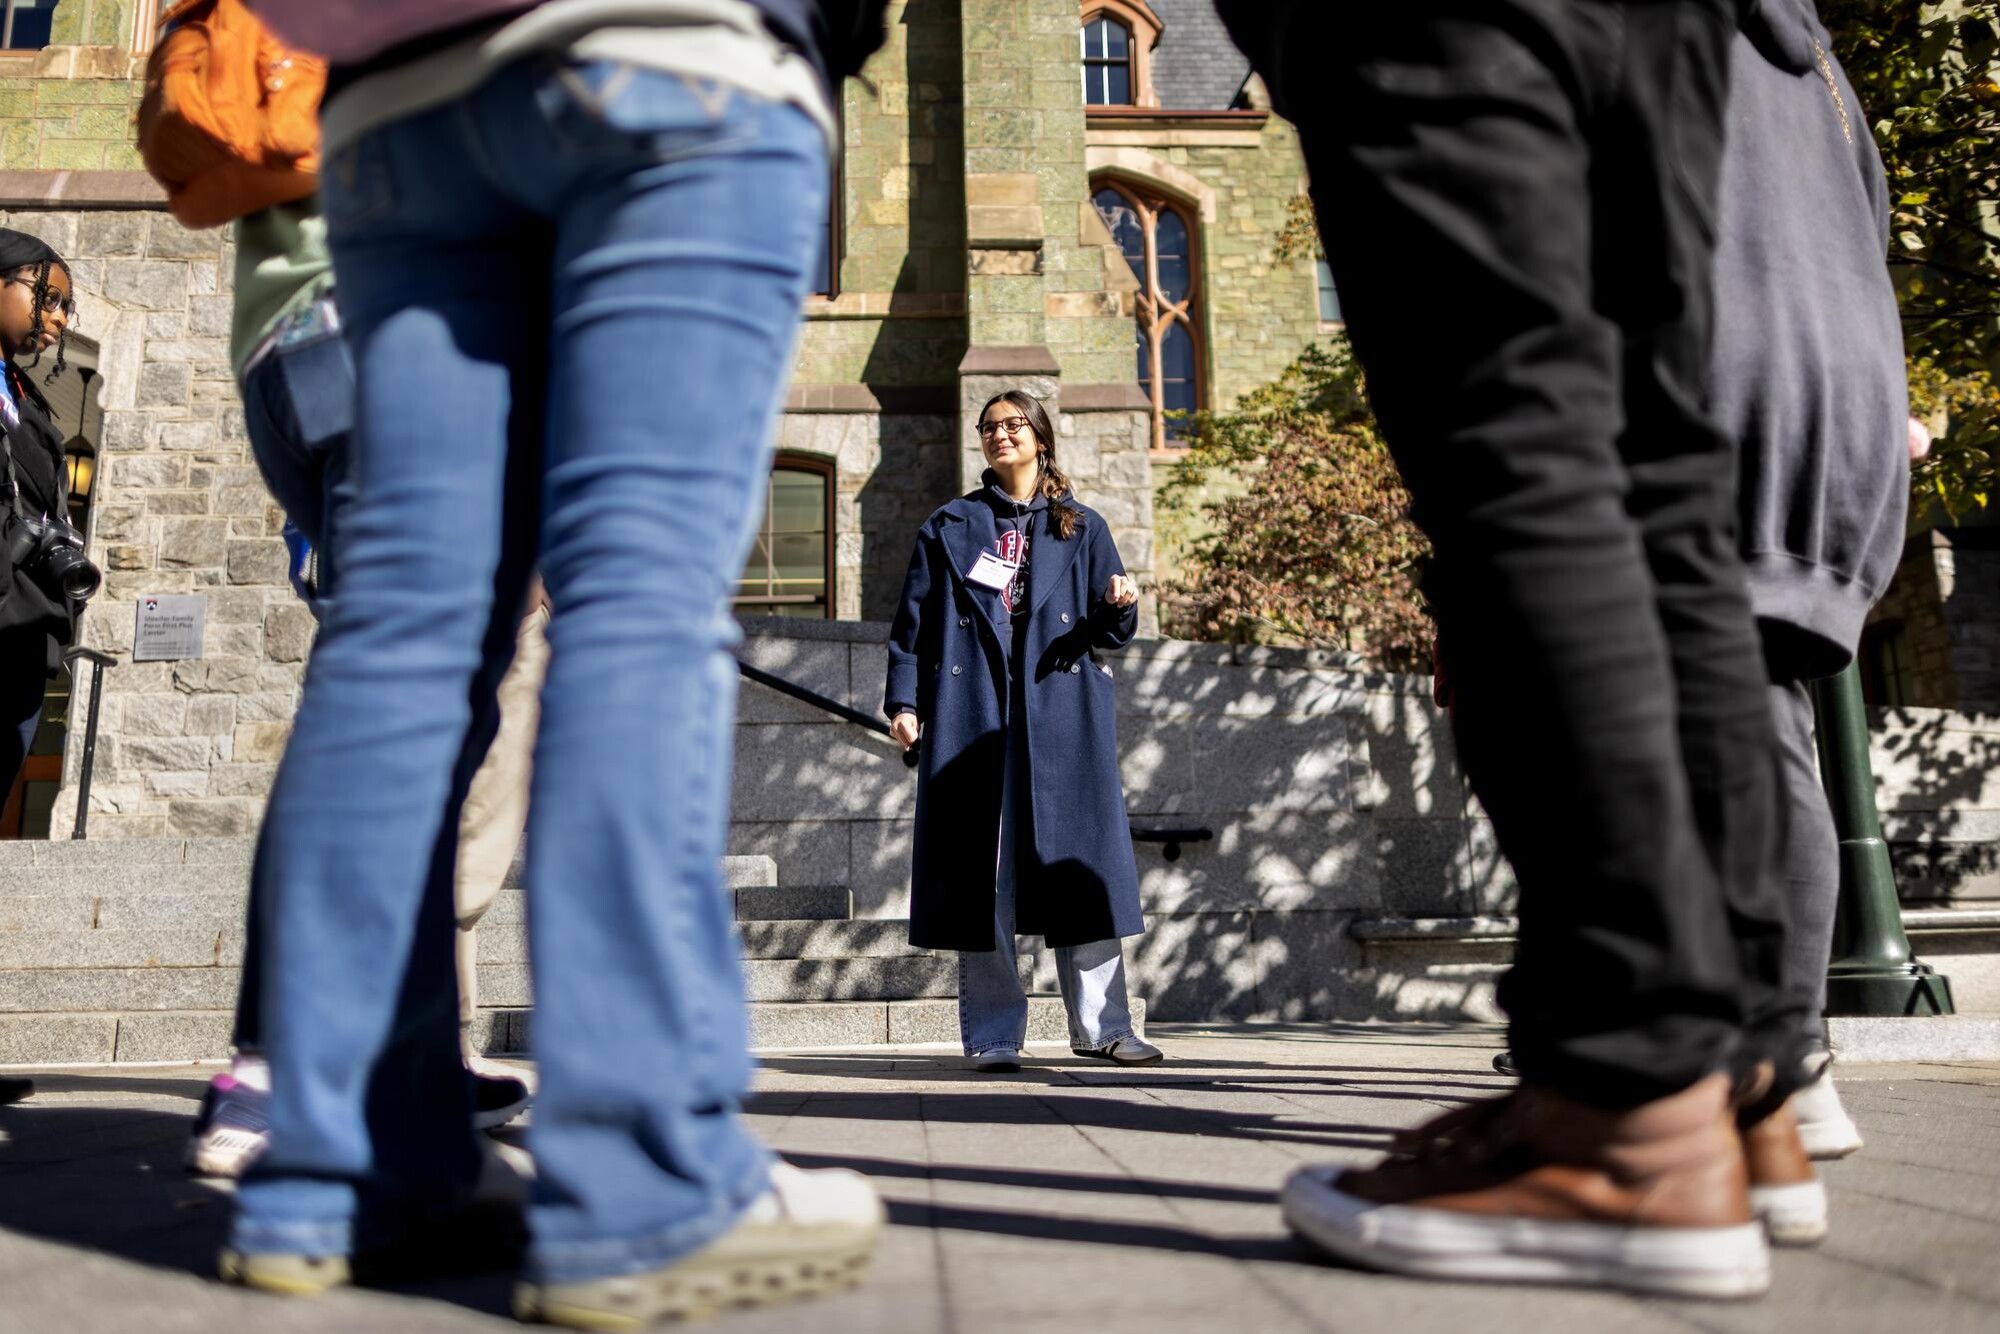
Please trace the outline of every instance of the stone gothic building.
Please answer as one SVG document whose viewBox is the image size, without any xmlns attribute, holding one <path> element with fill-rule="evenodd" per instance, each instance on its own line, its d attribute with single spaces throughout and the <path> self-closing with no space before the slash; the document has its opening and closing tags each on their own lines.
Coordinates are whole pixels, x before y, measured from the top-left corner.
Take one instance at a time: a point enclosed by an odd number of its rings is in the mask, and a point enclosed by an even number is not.
<svg viewBox="0 0 2000 1334">
<path fill-rule="evenodd" d="M 738 593 L 745 614 L 881 620 L 893 605 L 915 527 L 936 505 L 970 487 L 980 468 L 969 417 L 992 391 L 1024 384 L 1059 410 L 1061 458 L 1084 499 L 1109 518 L 1128 564 L 1142 581 L 1160 572 L 1152 494 L 1176 454 L 1174 411 L 1230 405 L 1338 324 L 1338 305 L 1322 266 L 1278 261 L 1274 243 L 1305 177 L 1294 131 L 1269 111 L 1206 0 L 897 0 L 891 7 L 888 45 L 840 96 L 842 143 L 818 294 L 810 298 L 762 524 Z M 168 217 L 131 144 L 131 116 L 162 0 L 0 0 L 0 204 L 5 224 L 44 236 L 72 263 L 80 313 L 66 377 L 50 388 L 71 441 L 79 517 L 107 583 L 84 619 L 84 642 L 119 660 L 104 672 L 88 819 L 92 837 L 241 834 L 253 828 L 288 729 L 313 626 L 287 586 L 279 518 L 250 459 L 227 355 L 233 257 L 228 231 L 187 232 Z M 1996 623 L 1963 624 L 1937 589 L 1954 549 L 1917 542 L 1897 610 L 1870 644 L 1876 678 L 1915 703 L 1974 704 L 1960 680 L 1995 693 L 1954 641 Z M 85 712 L 65 676 L 54 682 L 35 756 L 0 814 L 0 836 L 65 836 L 76 817 Z M 140 607 L 163 594 L 201 598 L 200 656 L 136 663 L 131 656 Z"/>
</svg>

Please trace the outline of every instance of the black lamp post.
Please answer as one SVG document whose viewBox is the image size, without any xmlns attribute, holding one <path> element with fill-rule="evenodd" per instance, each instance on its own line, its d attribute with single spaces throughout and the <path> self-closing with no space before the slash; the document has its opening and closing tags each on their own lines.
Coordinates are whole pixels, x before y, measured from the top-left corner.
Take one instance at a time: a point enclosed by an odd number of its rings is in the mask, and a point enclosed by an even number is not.
<svg viewBox="0 0 2000 1334">
<path fill-rule="evenodd" d="M 1826 1014 L 1836 1016 L 1948 1015 L 1954 1013 L 1949 979 L 1916 960 L 1901 921 L 1901 908 L 1889 855 L 1880 828 L 1858 666 L 1852 663 L 1841 675 L 1813 684 L 1817 739 L 1822 776 L 1839 838 L 1840 884 L 1833 957 L 1828 974 Z"/>
</svg>

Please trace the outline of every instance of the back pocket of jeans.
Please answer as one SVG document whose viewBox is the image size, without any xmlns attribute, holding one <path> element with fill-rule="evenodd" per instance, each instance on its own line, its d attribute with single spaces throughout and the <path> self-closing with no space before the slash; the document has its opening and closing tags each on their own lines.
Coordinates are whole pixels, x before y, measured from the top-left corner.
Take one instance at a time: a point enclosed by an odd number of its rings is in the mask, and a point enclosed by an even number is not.
<svg viewBox="0 0 2000 1334">
<path fill-rule="evenodd" d="M 665 161 L 717 151 L 747 141 L 749 134 L 743 103 L 744 95 L 729 86 L 623 62 L 553 62 L 541 92 L 542 105 L 554 138 L 564 152 L 580 156 Z"/>
<path fill-rule="evenodd" d="M 394 182 L 387 145 L 381 132 L 370 132 L 334 152 L 324 162 L 321 175 L 321 200 L 329 231 L 337 236 L 344 231 L 366 223 L 389 212 L 395 204 Z"/>
</svg>

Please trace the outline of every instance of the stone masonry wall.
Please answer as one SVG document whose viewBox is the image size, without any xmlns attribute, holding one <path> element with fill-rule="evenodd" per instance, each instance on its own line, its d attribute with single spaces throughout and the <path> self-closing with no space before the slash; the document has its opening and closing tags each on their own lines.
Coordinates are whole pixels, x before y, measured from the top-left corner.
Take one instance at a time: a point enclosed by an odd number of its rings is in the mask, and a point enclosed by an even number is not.
<svg viewBox="0 0 2000 1334">
<path fill-rule="evenodd" d="M 1231 408 L 1241 395 L 1274 379 L 1319 333 L 1317 276 L 1311 260 L 1279 261 L 1274 242 L 1285 221 L 1287 200 L 1304 189 L 1304 164 L 1295 129 L 1275 115 L 1264 126 L 1257 149 L 1214 146 L 1167 146 L 1165 157 L 1211 187 L 1217 195 L 1217 220 L 1205 229 L 1203 281 L 1210 405 Z"/>
<path fill-rule="evenodd" d="M 0 170 L 139 170 L 142 165 L 133 144 L 132 119 L 142 88 L 143 59 L 130 51 L 137 0 L 61 0 L 53 15 L 49 46 L 10 63 L 9 77 L 0 78 Z"/>
<path fill-rule="evenodd" d="M 1911 703 L 1924 708 L 1950 708 L 1959 705 L 1960 691 L 1952 627 L 1946 611 L 1946 589 L 1953 581 L 1953 552 L 1943 544 L 1943 535 L 1932 529 L 1912 536 L 1888 590 L 1869 613 L 1869 623 L 1900 622 L 1912 664 Z"/>
<path fill-rule="evenodd" d="M 1358 673 L 1340 656 L 1297 649 L 1242 648 L 1142 639 L 1109 659 L 1115 673 L 1122 776 L 1134 825 L 1208 827 L 1215 836 L 1168 862 L 1154 843 L 1136 846 L 1148 934 L 1128 945 L 1137 988 L 1157 1020 L 1491 1017 L 1491 982 L 1507 961 L 1518 894 L 1512 874 L 1458 767 L 1446 717 L 1430 704 L 1427 679 Z M 739 710 L 730 852 L 772 856 L 781 885 L 847 886 L 858 918 L 906 917 L 914 782 L 887 741 L 760 687 L 745 687 Z M 1872 717 L 1877 792 L 1907 906 L 1987 907 L 2000 895 L 2000 717 L 1911 709 Z M 880 708 L 886 625 L 751 621 L 746 659 L 867 712 Z M 1948 966 L 1973 1007 L 2000 1007 L 2000 972 L 1934 940 L 1919 946 Z M 1401 945 L 1356 940 L 1354 927 L 1400 932 Z"/>
<path fill-rule="evenodd" d="M 892 618 L 916 532 L 932 511 L 956 494 L 955 417 L 944 414 L 794 413 L 783 418 L 778 449 L 832 462 L 835 469 L 835 615 L 843 620 Z"/>
<path fill-rule="evenodd" d="M 960 143 L 962 115 L 956 4 L 909 5 L 899 0 L 890 7 L 887 44 L 844 89 L 842 113 L 844 147 L 838 198 L 837 297 L 810 302 L 797 360 L 796 378 L 801 384 L 942 385 L 949 382 L 965 344 L 963 311 L 965 231 Z"/>
<path fill-rule="evenodd" d="M 1943 534 L 1945 545 L 1938 558 L 1938 576 L 1947 631 L 1948 652 L 1959 692 L 1952 705 L 1963 711 L 2000 712 L 2000 528 L 1988 527 L 1952 529 Z"/>
<path fill-rule="evenodd" d="M 137 599 L 149 593 L 200 593 L 207 597 L 205 657 L 197 662 L 122 664 L 106 673 L 89 827 L 93 836 L 234 835 L 253 830 L 290 723 L 311 631 L 311 618 L 289 589 L 278 514 L 250 458 L 228 353 L 233 251 L 225 231 L 188 232 L 161 211 L 16 212 L 0 222 L 44 237 L 70 260 L 76 283 L 80 330 L 99 342 L 103 428 L 91 518 L 90 555 L 105 570 L 105 587 L 85 613 L 83 641 L 129 660 Z M 80 745 L 72 745 L 55 820 L 60 829 L 73 818 Z"/>
</svg>

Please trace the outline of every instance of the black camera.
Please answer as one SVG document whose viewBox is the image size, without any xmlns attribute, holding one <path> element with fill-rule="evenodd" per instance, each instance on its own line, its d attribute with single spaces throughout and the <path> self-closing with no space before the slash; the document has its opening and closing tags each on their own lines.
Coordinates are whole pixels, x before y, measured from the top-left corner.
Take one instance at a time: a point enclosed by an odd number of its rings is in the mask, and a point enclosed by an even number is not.
<svg viewBox="0 0 2000 1334">
<path fill-rule="evenodd" d="M 98 592 L 103 579 L 99 570 L 84 554 L 84 536 L 65 519 L 45 515 L 37 520 L 18 515 L 7 515 L 4 538 L 6 554 L 12 568 L 28 573 L 46 593 L 81 602 Z"/>
</svg>

